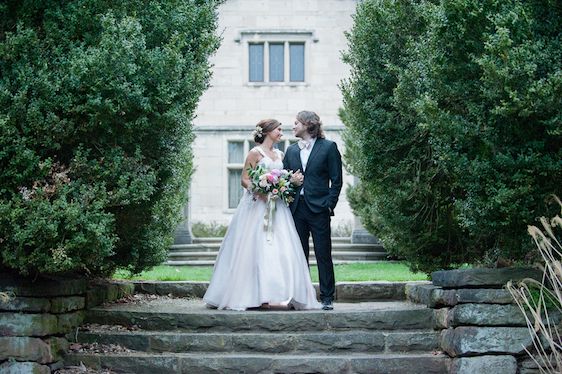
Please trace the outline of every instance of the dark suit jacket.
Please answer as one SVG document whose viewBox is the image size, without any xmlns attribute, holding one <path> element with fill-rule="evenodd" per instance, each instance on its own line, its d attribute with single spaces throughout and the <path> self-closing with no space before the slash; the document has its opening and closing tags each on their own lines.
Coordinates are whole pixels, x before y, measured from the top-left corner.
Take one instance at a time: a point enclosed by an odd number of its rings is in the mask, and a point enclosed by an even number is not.
<svg viewBox="0 0 562 374">
<path fill-rule="evenodd" d="M 321 138 L 317 138 L 308 159 L 306 171 L 304 173 L 300 157 L 300 149 L 296 143 L 288 147 L 283 162 L 285 169 L 295 171 L 300 169 L 304 176 L 304 184 L 298 188 L 295 197 L 295 201 L 289 206 L 294 214 L 297 206 L 304 197 L 300 195 L 300 191 L 304 186 L 305 190 L 304 199 L 311 210 L 316 213 L 326 212 L 330 211 L 331 216 L 337 203 L 342 186 L 342 163 L 340 153 L 335 142 Z"/>
</svg>

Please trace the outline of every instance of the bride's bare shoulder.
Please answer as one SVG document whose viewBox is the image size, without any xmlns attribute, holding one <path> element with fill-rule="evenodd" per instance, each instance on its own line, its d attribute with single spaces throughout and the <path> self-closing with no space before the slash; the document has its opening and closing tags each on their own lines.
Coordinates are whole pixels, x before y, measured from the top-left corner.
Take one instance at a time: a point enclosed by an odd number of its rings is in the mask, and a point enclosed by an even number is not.
<svg viewBox="0 0 562 374">
<path fill-rule="evenodd" d="M 247 160 L 248 161 L 254 163 L 252 162 L 258 161 L 263 157 L 257 148 L 256 146 L 249 151 L 246 158 Z"/>
</svg>

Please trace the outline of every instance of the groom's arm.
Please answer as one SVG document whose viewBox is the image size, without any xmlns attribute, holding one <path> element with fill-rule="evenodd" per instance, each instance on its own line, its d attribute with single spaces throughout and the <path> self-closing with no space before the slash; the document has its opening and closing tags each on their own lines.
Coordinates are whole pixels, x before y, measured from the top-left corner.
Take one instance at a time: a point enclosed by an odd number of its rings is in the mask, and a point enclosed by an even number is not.
<svg viewBox="0 0 562 374">
<path fill-rule="evenodd" d="M 288 163 L 289 154 L 289 150 L 287 150 L 287 151 L 284 158 L 283 159 L 283 168 L 287 170 L 291 170 Z"/>
<path fill-rule="evenodd" d="M 329 201 L 328 206 L 333 213 L 333 209 L 334 210 L 339 198 L 343 183 L 342 166 L 341 154 L 340 153 L 335 142 L 331 143 L 331 148 L 328 154 L 328 169 L 330 177 L 330 182 Z"/>
</svg>

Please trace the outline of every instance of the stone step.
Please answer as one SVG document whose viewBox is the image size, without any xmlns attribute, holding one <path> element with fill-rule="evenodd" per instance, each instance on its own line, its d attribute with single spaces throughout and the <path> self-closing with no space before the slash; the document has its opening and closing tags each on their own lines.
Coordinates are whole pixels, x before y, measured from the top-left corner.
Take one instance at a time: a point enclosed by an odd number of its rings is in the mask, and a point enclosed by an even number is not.
<svg viewBox="0 0 562 374">
<path fill-rule="evenodd" d="M 221 237 L 194 237 L 193 236 L 192 241 L 194 244 L 203 243 L 220 243 L 225 238 Z M 332 237 L 332 242 L 333 244 L 340 243 L 351 243 L 351 237 Z M 312 240 L 310 240 L 311 245 L 312 244 Z"/>
<path fill-rule="evenodd" d="M 383 260 L 387 257 L 387 252 L 372 252 L 360 251 L 356 252 L 348 251 L 343 252 L 335 251 L 332 255 L 333 260 L 361 261 L 370 260 Z M 191 251 L 170 251 L 168 257 L 169 261 L 207 260 L 214 261 L 218 255 L 218 251 L 205 251 L 201 252 Z M 314 252 L 310 252 L 310 260 L 315 258 Z"/>
<path fill-rule="evenodd" d="M 267 332 L 263 333 L 246 332 L 240 333 L 216 333 L 156 331 L 116 331 L 98 326 L 89 326 L 86 331 L 81 331 L 71 337 L 81 343 L 96 343 L 105 345 L 116 344 L 131 350 L 156 353 L 169 352 L 215 352 L 278 353 L 329 352 L 337 353 L 352 352 L 384 352 L 388 353 L 411 352 L 430 352 L 439 349 L 439 332 L 430 330 L 392 331 L 365 331 L 361 330 L 341 331 L 274 333 Z"/>
<path fill-rule="evenodd" d="M 427 281 L 402 282 L 374 281 L 369 281 L 365 282 L 336 282 L 335 302 L 354 302 L 352 303 L 371 301 L 402 301 L 406 300 L 406 288 L 411 289 L 415 289 L 416 285 L 422 286 L 431 284 Z M 135 290 L 138 294 L 145 294 L 179 298 L 197 299 L 201 299 L 204 295 L 209 285 L 209 281 L 166 281 L 141 280 L 133 282 Z M 313 284 L 319 298 L 319 284 L 315 282 Z M 414 300 L 414 304 L 418 303 Z"/>
<path fill-rule="evenodd" d="M 137 326 L 143 330 L 188 331 L 225 332 L 287 332 L 365 330 L 413 330 L 434 329 L 435 319 L 433 311 L 423 306 L 401 301 L 381 302 L 335 303 L 334 311 L 326 312 L 321 310 L 307 311 L 295 311 L 274 309 L 270 310 L 255 310 L 239 312 L 210 309 L 206 308 L 200 299 L 181 299 L 158 298 L 138 303 L 115 304 L 90 309 L 87 313 L 85 322 L 106 325 Z"/>
<path fill-rule="evenodd" d="M 386 253 L 382 245 L 374 244 L 362 244 L 340 243 L 332 243 L 332 252 L 371 252 Z M 208 242 L 204 243 L 182 244 L 170 245 L 170 253 L 177 252 L 218 252 L 221 242 Z M 314 246 L 311 242 L 310 247 L 311 253 L 313 252 Z"/>
<path fill-rule="evenodd" d="M 88 367 L 98 370 L 107 369 L 118 372 L 141 374 L 196 373 L 317 373 L 421 374 L 443 374 L 448 372 L 450 358 L 439 353 L 393 354 L 371 354 L 351 353 L 334 355 L 328 354 L 287 355 L 283 354 L 230 354 L 176 353 L 156 354 L 131 352 L 120 354 L 74 353 L 67 355 L 65 361 L 66 365 L 79 365 L 83 363 Z"/>
<path fill-rule="evenodd" d="M 162 264 L 164 265 L 173 266 L 214 266 L 215 262 L 214 260 L 169 260 Z M 384 263 L 388 263 L 390 261 L 382 260 L 365 260 L 361 261 L 351 260 L 333 260 L 333 264 L 336 265 L 355 263 L 360 262 L 360 263 L 373 264 L 384 262 Z M 317 264 L 316 260 L 312 259 L 308 262 L 312 266 Z"/>
</svg>

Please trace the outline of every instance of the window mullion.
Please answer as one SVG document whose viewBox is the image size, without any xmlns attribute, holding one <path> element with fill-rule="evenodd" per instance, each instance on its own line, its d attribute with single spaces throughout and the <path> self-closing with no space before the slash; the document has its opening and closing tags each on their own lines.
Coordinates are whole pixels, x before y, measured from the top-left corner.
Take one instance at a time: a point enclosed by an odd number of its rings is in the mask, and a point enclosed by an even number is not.
<svg viewBox="0 0 562 374">
<path fill-rule="evenodd" d="M 270 42 L 266 41 L 264 43 L 264 82 L 269 82 L 269 43 Z"/>
<path fill-rule="evenodd" d="M 289 81 L 289 77 L 290 71 L 291 65 L 290 67 L 291 62 L 289 59 L 289 42 L 284 42 L 283 45 L 283 61 L 284 59 L 283 68 L 283 79 L 284 83 Z"/>
</svg>

